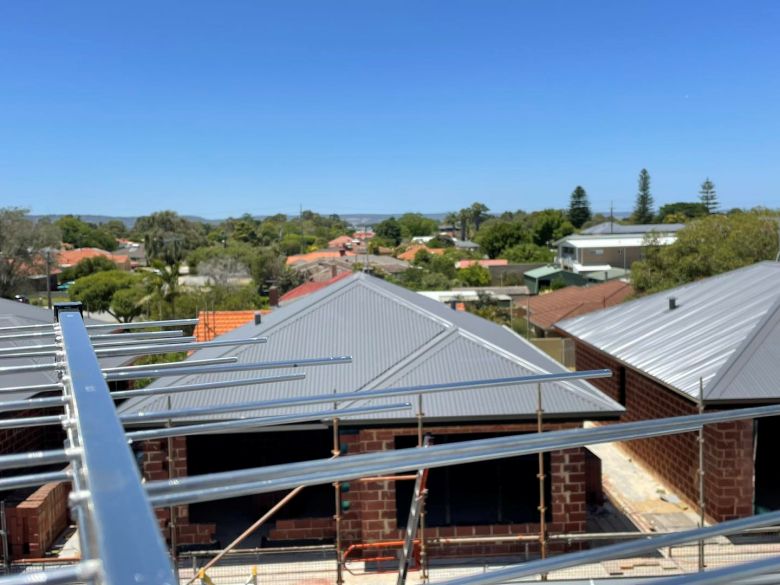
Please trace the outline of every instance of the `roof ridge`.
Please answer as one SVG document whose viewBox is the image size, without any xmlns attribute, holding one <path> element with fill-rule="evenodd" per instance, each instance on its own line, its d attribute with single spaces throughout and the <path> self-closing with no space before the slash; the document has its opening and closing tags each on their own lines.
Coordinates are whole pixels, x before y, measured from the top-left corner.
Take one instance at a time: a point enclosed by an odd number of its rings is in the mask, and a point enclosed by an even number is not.
<svg viewBox="0 0 780 585">
<path fill-rule="evenodd" d="M 766 336 L 777 323 L 773 323 L 780 315 L 780 295 L 773 304 L 756 324 L 751 331 L 740 344 L 731 354 L 727 360 L 721 367 L 705 385 L 703 393 L 705 401 L 708 395 L 716 388 L 720 385 L 726 385 L 730 383 L 747 364 L 743 364 L 738 369 L 736 366 L 740 359 L 748 350 L 754 342 Z M 772 324 L 772 328 L 767 327 Z"/>
<path fill-rule="evenodd" d="M 367 382 L 361 390 L 373 389 L 378 387 L 382 383 L 400 371 L 409 366 L 429 352 L 435 346 L 446 341 L 460 330 L 456 325 L 445 329 L 422 345 L 410 353 L 403 359 L 375 377 L 375 378 Z"/>
</svg>

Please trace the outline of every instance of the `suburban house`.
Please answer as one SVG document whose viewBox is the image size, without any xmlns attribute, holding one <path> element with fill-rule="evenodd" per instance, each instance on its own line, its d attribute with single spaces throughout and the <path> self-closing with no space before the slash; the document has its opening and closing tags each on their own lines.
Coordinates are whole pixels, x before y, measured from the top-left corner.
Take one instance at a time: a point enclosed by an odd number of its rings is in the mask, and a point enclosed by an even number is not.
<svg viewBox="0 0 780 585">
<path fill-rule="evenodd" d="M 678 224 L 622 225 L 607 222 L 596 226 L 580 234 L 572 234 L 553 243 L 557 249 L 555 263 L 560 266 L 575 273 L 584 274 L 595 272 L 603 273 L 614 269 L 629 270 L 633 262 L 641 259 L 648 241 L 652 239 L 655 244 L 666 245 L 676 242 L 676 233 L 683 225 Z M 609 229 L 614 231 L 604 231 Z"/>
<path fill-rule="evenodd" d="M 418 293 L 426 297 L 454 307 L 460 304 L 476 304 L 485 301 L 491 302 L 499 306 L 509 308 L 512 303 L 512 299 L 509 295 L 495 292 L 484 287 L 479 287 L 483 290 L 477 290 L 474 288 L 462 288 L 455 290 L 423 291 L 418 291 Z"/>
<path fill-rule="evenodd" d="M 403 261 L 410 262 L 414 260 L 417 253 L 423 250 L 427 251 L 429 254 L 438 255 L 443 255 L 446 249 L 442 248 L 430 248 L 423 244 L 412 244 L 405 251 L 397 256 L 398 259 Z"/>
<path fill-rule="evenodd" d="M 232 355 L 244 363 L 344 355 L 352 356 L 353 364 L 305 368 L 306 380 L 171 394 L 173 409 L 332 393 L 567 371 L 559 364 L 508 329 L 364 273 L 355 273 L 231 332 L 220 339 L 268 336 L 268 343 L 234 348 L 213 348 L 194 352 L 191 359 Z M 458 534 L 518 534 L 538 529 L 538 459 L 536 455 L 431 471 L 428 482 L 427 533 L 431 537 Z M 175 438 L 172 463 L 165 457 L 166 441 L 148 441 L 137 446 L 145 474 L 149 479 L 167 478 L 170 464 L 178 476 L 329 457 L 333 442 L 332 421 L 319 421 L 246 432 Z M 422 403 L 424 430 L 437 443 L 536 431 L 536 386 L 515 386 L 424 395 Z M 402 533 L 411 497 L 411 483 L 384 479 L 351 482 L 342 527 L 343 543 L 394 540 Z M 550 530 L 571 532 L 585 530 L 586 472 L 598 474 L 598 468 L 582 447 L 545 454 Z M 350 454 L 416 446 L 418 397 L 414 394 L 402 398 L 374 399 L 368 404 L 377 405 L 408 401 L 416 406 L 412 410 L 347 417 L 340 420 L 338 443 Z M 209 541 L 214 535 L 223 544 L 253 522 L 282 497 L 278 493 L 176 508 L 181 543 Z M 308 487 L 278 515 L 261 538 L 276 544 L 333 539 L 335 533 L 333 486 Z M 545 430 L 580 427 L 584 420 L 615 420 L 623 407 L 586 381 L 543 383 L 542 389 Z M 166 396 L 129 399 L 118 408 L 122 415 L 168 409 Z M 316 411 L 323 407 L 261 409 L 209 416 L 212 421 Z M 152 386 L 173 386 L 215 379 L 213 373 L 157 380 Z M 277 375 L 301 371 L 293 368 L 274 371 Z M 241 380 L 252 374 L 225 374 Z M 165 524 L 167 511 L 157 511 Z"/>
<path fill-rule="evenodd" d="M 108 259 L 115 263 L 119 269 L 126 270 L 131 270 L 131 259 L 126 255 L 112 253 L 98 248 L 87 247 L 85 248 L 77 248 L 58 252 L 57 261 L 58 266 L 62 269 L 74 266 L 82 260 L 90 258 L 103 257 Z"/>
<path fill-rule="evenodd" d="M 32 557 L 42 557 L 54 541 L 68 524 L 68 509 L 67 500 L 70 489 L 69 483 L 51 483 L 40 487 L 15 490 L 0 493 L 0 499 L 5 501 L 10 553 L 11 558 Z M 44 426 L 5 430 L 0 430 L 0 454 L 28 452 L 62 448 L 64 437 L 62 428 Z M 42 391 L 30 390 L 8 391 L 13 388 L 55 384 L 58 380 L 55 372 L 40 371 L 0 376 L 0 387 L 4 400 L 20 400 L 49 395 Z M 6 299 L 0 299 L 0 327 L 15 327 L 53 323 L 53 314 L 50 310 Z M 51 363 L 52 357 L 44 358 L 9 358 L 0 360 L 0 366 L 7 367 L 22 365 Z M 12 340 L 0 339 L 0 348 L 9 348 L 52 342 L 53 338 Z M 39 409 L 14 412 L 15 417 L 25 417 L 58 414 L 62 413 L 61 409 Z M 59 470 L 63 465 L 53 467 L 31 468 L 2 471 L 4 475 L 15 475 L 43 471 Z M 129 363 L 133 358 L 115 358 L 100 359 L 103 367 L 117 367 Z M 100 322 L 87 318 L 86 324 L 99 324 Z"/>
<path fill-rule="evenodd" d="M 136 242 L 125 239 L 119 239 L 118 241 L 119 247 L 113 253 L 114 256 L 119 257 L 127 257 L 130 263 L 131 268 L 135 269 L 136 268 L 147 266 L 147 261 L 144 243 Z"/>
<path fill-rule="evenodd" d="M 309 295 L 338 281 L 350 276 L 351 272 L 342 272 L 327 280 L 307 282 L 295 288 L 290 290 L 281 296 L 278 304 L 283 305 Z"/>
<path fill-rule="evenodd" d="M 467 268 L 474 265 L 478 265 L 485 268 L 493 267 L 498 266 L 506 266 L 510 263 L 505 259 L 481 259 L 477 260 L 471 259 L 465 259 L 463 260 L 459 260 L 456 264 L 456 268 L 460 269 Z"/>
<path fill-rule="evenodd" d="M 347 235 L 343 235 L 328 241 L 328 248 L 335 249 L 343 248 L 346 249 L 351 249 L 353 244 L 353 237 Z"/>
<path fill-rule="evenodd" d="M 620 280 L 613 280 L 604 283 L 582 286 L 570 286 L 527 298 L 517 304 L 517 315 L 526 317 L 534 332 L 537 337 L 558 336 L 554 326 L 558 321 L 574 317 L 619 304 L 632 295 L 634 291 L 632 286 L 627 282 Z"/>
<path fill-rule="evenodd" d="M 335 259 L 347 256 L 354 256 L 354 253 L 343 249 L 339 250 L 320 250 L 304 254 L 292 255 L 287 257 L 286 262 L 287 266 L 293 267 L 297 265 L 305 264 L 322 260 L 331 259 Z"/>
<path fill-rule="evenodd" d="M 211 310 L 199 311 L 198 316 L 198 323 L 194 329 L 193 334 L 198 342 L 209 341 L 230 331 L 251 322 L 261 323 L 262 317 L 272 311 L 268 309 L 260 310 Z"/>
<path fill-rule="evenodd" d="M 581 234 L 588 235 L 627 234 L 635 235 L 646 234 L 651 232 L 664 233 L 676 233 L 685 227 L 685 224 L 680 223 L 660 224 L 624 224 L 607 221 L 592 226 L 581 231 Z"/>
<path fill-rule="evenodd" d="M 558 330 L 576 340 L 576 369 L 611 368 L 614 377 L 592 382 L 627 408 L 621 420 L 628 421 L 697 414 L 700 399 L 705 411 L 780 403 L 780 263 L 763 262 L 557 323 Z M 757 512 L 780 509 L 780 469 L 775 458 L 780 436 L 780 420 L 760 419 L 705 426 L 705 498 L 707 515 L 718 521 L 747 516 Z M 698 443 L 694 432 L 627 443 L 630 452 L 672 486 L 692 505 L 698 501 Z"/>
<path fill-rule="evenodd" d="M 523 275 L 523 280 L 530 293 L 534 295 L 539 294 L 542 290 L 555 287 L 557 285 L 565 286 L 576 285 L 585 285 L 588 281 L 584 276 L 564 269 L 559 266 L 547 265 L 525 271 Z"/>
</svg>

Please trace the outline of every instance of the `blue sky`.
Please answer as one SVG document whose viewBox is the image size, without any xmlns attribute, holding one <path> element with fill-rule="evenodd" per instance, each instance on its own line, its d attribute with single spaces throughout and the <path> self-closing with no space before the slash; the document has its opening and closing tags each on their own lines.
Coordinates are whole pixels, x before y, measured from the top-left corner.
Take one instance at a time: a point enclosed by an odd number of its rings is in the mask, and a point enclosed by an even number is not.
<svg viewBox="0 0 780 585">
<path fill-rule="evenodd" d="M 36 213 L 139 215 L 166 208 L 210 218 L 297 211 L 299 205 L 326 213 L 448 211 L 482 200 L 493 210 L 565 207 L 575 185 L 585 186 L 594 209 L 631 210 L 640 168 L 650 170 L 656 204 L 694 199 L 705 176 L 713 178 L 723 207 L 763 205 L 780 208 L 780 2 L 768 1 L 525 1 L 459 0 L 177 1 L 29 1 L 0 3 L 0 206 L 24 206 Z"/>
</svg>

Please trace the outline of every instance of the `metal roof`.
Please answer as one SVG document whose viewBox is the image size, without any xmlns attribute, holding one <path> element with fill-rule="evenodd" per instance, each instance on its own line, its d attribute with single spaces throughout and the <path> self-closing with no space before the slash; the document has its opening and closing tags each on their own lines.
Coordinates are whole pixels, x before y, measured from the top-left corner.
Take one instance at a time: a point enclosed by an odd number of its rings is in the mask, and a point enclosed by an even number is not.
<svg viewBox="0 0 780 585">
<path fill-rule="evenodd" d="M 321 394 L 336 391 L 354 391 L 469 380 L 485 377 L 499 377 L 566 371 L 562 366 L 510 330 L 470 314 L 451 310 L 447 306 L 418 294 L 369 275 L 357 273 L 292 304 L 279 308 L 257 325 L 252 323 L 224 335 L 222 339 L 268 336 L 269 342 L 262 346 L 248 346 L 232 350 L 218 349 L 202 350 L 193 354 L 192 359 L 234 354 L 243 362 L 343 355 L 352 355 L 355 361 L 349 365 L 307 369 L 307 380 L 171 395 L 171 406 L 176 409 L 227 403 Z M 516 387 L 462 391 L 426 397 L 424 407 L 426 419 L 462 420 L 531 418 L 535 411 L 535 388 Z M 548 416 L 571 417 L 610 415 L 621 412 L 623 408 L 587 382 L 575 382 L 544 384 L 544 409 Z M 166 397 L 147 397 L 128 400 L 118 408 L 122 414 L 167 409 Z M 216 380 L 216 374 L 159 379 L 153 386 L 179 385 Z M 372 418 L 407 422 L 413 419 L 413 413 L 386 413 Z M 307 411 L 299 407 L 291 410 L 251 411 L 242 414 L 246 417 Z M 211 419 L 235 418 L 235 415 L 213 415 Z M 389 400 L 373 400 L 371 404 L 383 404 Z M 233 374 L 237 380 L 247 375 Z"/>
<path fill-rule="evenodd" d="M 53 323 L 53 313 L 48 309 L 7 299 L 0 299 L 0 327 L 7 327 Z M 7 375 L 0 376 L 0 388 L 6 388 L 33 385 L 49 384 L 58 382 L 56 372 L 33 372 L 18 374 L 13 376 Z M 36 363 L 52 363 L 52 357 L 30 358 L 3 359 L 0 366 L 12 366 Z M 27 346 L 46 342 L 38 340 L 27 339 L 11 341 L 7 340 L 0 341 L 0 348 L 17 347 Z M 101 365 L 105 367 L 116 367 L 128 363 L 134 358 L 120 357 L 101 359 Z M 31 398 L 33 394 L 25 392 L 3 394 L 4 399 L 13 400 Z M 101 324 L 105 322 L 85 318 L 84 322 L 88 324 Z M 54 342 L 52 337 L 49 342 Z"/>
<path fill-rule="evenodd" d="M 645 245 L 645 235 L 616 235 L 608 234 L 606 235 L 571 235 L 559 240 L 554 244 L 567 244 L 575 248 L 610 248 L 639 247 Z M 667 245 L 675 242 L 678 236 L 674 235 L 661 235 L 660 233 L 656 239 L 658 244 Z"/>
<path fill-rule="evenodd" d="M 676 232 L 684 228 L 685 224 L 678 223 L 670 224 L 623 224 L 606 221 L 590 227 L 582 231 L 581 234 L 591 235 L 614 234 L 644 234 L 653 231 L 661 233 L 669 233 Z"/>
<path fill-rule="evenodd" d="M 552 275 L 557 274 L 564 271 L 564 269 L 558 266 L 547 265 L 524 272 L 524 276 L 531 278 L 537 279 Z"/>
<path fill-rule="evenodd" d="M 611 355 L 626 364 L 693 398 L 699 397 L 699 378 L 703 379 L 705 401 L 777 401 L 780 396 L 780 263 L 762 262 L 579 317 L 558 322 L 557 328 Z M 669 309 L 669 297 L 676 297 L 677 308 Z"/>
</svg>

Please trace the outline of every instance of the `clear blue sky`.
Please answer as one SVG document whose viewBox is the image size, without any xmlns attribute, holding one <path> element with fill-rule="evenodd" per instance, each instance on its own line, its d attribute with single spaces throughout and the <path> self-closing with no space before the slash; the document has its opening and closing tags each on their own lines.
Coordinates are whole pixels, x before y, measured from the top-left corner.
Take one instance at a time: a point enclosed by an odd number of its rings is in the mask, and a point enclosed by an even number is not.
<svg viewBox="0 0 780 585">
<path fill-rule="evenodd" d="M 138 215 L 165 208 L 215 218 L 244 213 L 296 212 L 299 205 L 322 212 L 444 212 L 482 200 L 493 210 L 565 207 L 573 187 L 586 187 L 594 209 L 631 210 L 640 168 L 650 170 L 656 204 L 696 199 L 698 186 L 707 175 L 715 181 L 722 206 L 780 206 L 780 2 L 772 1 L 485 0 L 227 1 L 21 1 L 0 2 L 0 206 L 26 206 L 36 213 Z"/>
</svg>

